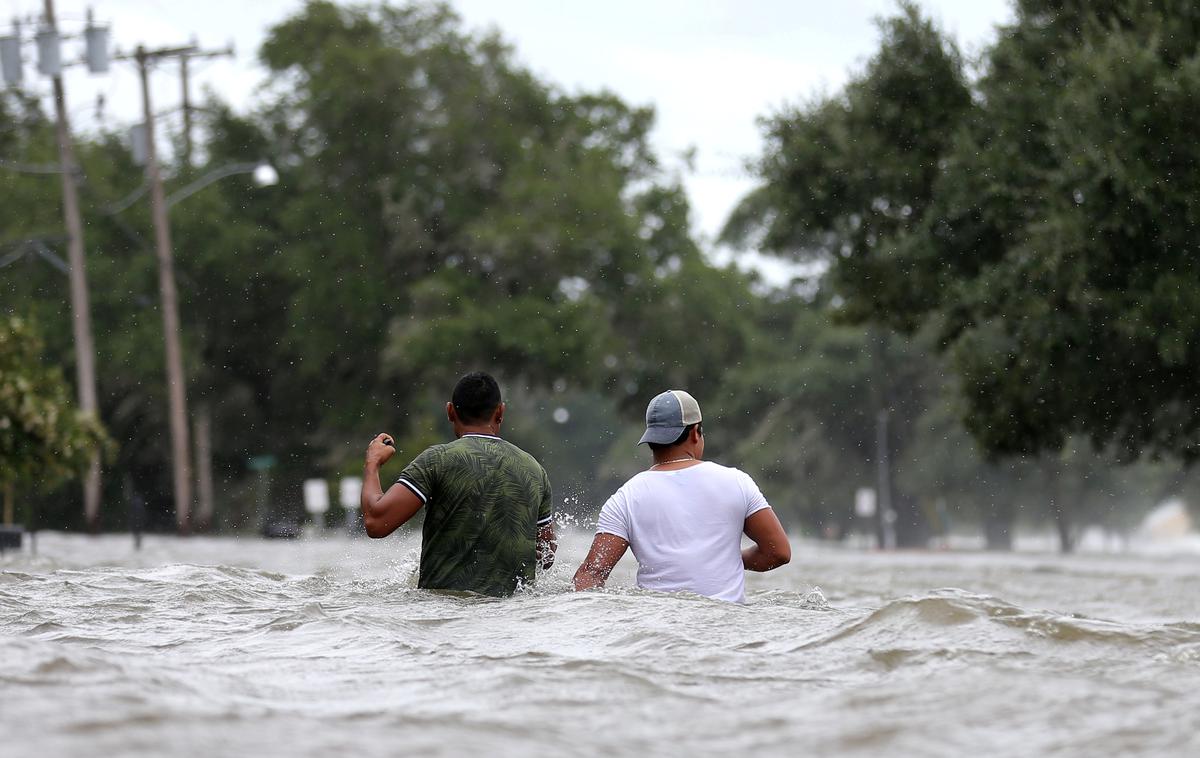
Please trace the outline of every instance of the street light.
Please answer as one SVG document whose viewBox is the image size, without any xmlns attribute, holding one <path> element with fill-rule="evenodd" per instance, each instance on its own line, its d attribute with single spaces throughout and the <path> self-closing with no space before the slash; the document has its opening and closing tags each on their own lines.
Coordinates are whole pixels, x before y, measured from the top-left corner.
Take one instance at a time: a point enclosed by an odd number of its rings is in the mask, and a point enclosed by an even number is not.
<svg viewBox="0 0 1200 758">
<path fill-rule="evenodd" d="M 160 179 L 156 173 L 128 196 L 107 206 L 106 212 L 113 216 L 130 207 L 146 194 L 151 193 L 156 226 L 156 251 L 160 264 L 160 294 L 164 307 L 164 341 L 166 345 L 170 420 L 172 436 L 177 522 L 180 532 L 190 530 L 190 477 L 187 460 L 186 396 L 179 344 L 180 340 L 176 299 L 174 291 L 173 259 L 169 246 L 169 209 L 221 179 L 240 174 L 251 174 L 255 185 L 259 187 L 273 186 L 280 180 L 276 169 L 266 161 L 254 162 L 235 162 L 214 168 L 164 198 Z M 212 514 L 212 490 L 209 416 L 203 405 L 198 412 L 194 431 L 199 489 L 199 520 L 202 525 Z M 153 157 L 148 139 L 142 145 L 148 158 Z M 166 236 L 167 246 L 163 246 L 159 234 Z M 150 130 L 142 130 L 143 136 L 149 136 Z"/>
<path fill-rule="evenodd" d="M 279 176 L 274 166 L 266 162 L 261 162 L 255 168 L 253 172 L 253 180 L 258 187 L 268 187 L 277 185 L 279 181 Z"/>
<path fill-rule="evenodd" d="M 268 187 L 278 184 L 279 178 L 278 173 L 272 165 L 265 161 L 253 163 L 233 163 L 215 168 L 166 197 L 165 204 L 168 209 L 215 182 L 227 177 L 240 174 L 251 174 L 254 184 L 259 187 Z"/>
<path fill-rule="evenodd" d="M 197 49 L 195 45 L 150 49 L 140 46 L 130 55 L 117 55 L 118 59 L 136 61 L 142 92 L 143 119 L 146 139 L 145 177 L 150 196 L 151 214 L 159 272 L 160 307 L 163 320 L 173 475 L 173 484 L 177 526 L 181 534 L 190 531 L 192 498 L 191 471 L 189 456 L 186 381 L 183 365 L 178 303 L 168 211 L 170 206 L 164 192 L 155 139 L 155 119 L 152 107 L 149 83 L 149 68 L 152 63 L 172 57 L 209 55 Z M 191 185 L 176 195 L 175 202 L 206 185 L 202 182 Z M 210 55 L 225 55 L 231 51 L 220 51 Z"/>
</svg>

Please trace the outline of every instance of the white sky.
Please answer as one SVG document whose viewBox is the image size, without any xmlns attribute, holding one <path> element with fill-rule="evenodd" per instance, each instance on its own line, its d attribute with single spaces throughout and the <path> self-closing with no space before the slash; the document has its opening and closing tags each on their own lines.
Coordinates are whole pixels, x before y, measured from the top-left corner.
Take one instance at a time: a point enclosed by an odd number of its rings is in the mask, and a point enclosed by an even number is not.
<svg viewBox="0 0 1200 758">
<path fill-rule="evenodd" d="M 658 118 L 653 140 L 665 165 L 681 169 L 684 150 L 696 148 L 695 171 L 683 177 L 693 208 L 693 227 L 707 248 L 737 200 L 754 186 L 742 166 L 762 148 L 756 119 L 782 106 L 838 89 L 867 60 L 879 41 L 873 18 L 895 12 L 894 0 L 607 0 L 603 3 L 544 0 L 451 0 L 471 29 L 497 28 L 516 49 L 517 58 L 542 78 L 569 92 L 609 88 L 630 103 L 655 105 Z M 256 63 L 257 50 L 269 27 L 302 7 L 300 0 L 99 0 L 93 3 L 98 21 L 110 23 L 115 46 L 128 51 L 141 42 L 154 48 L 195 41 L 209 49 L 234 43 L 237 58 L 194 64 L 193 98 L 207 85 L 240 110 L 249 107 L 265 73 Z M 115 62 L 109 74 L 94 76 L 77 67 L 65 78 L 69 103 L 77 129 L 95 124 L 97 94 L 106 97 L 105 118 L 110 125 L 128 125 L 140 120 L 140 102 L 132 64 Z M 1010 0 L 918 0 L 967 53 L 977 52 L 993 38 L 995 25 L 1011 20 Z M 153 101 L 157 112 L 179 105 L 179 79 L 172 63 L 154 76 Z M 88 3 L 78 0 L 56 1 L 60 27 L 64 32 L 80 29 Z M 43 0 L 0 0 L 0 18 L 39 14 Z M 48 93 L 48 86 L 34 71 L 30 49 L 25 81 Z M 68 42 L 63 58 L 79 57 L 80 42 Z"/>
</svg>

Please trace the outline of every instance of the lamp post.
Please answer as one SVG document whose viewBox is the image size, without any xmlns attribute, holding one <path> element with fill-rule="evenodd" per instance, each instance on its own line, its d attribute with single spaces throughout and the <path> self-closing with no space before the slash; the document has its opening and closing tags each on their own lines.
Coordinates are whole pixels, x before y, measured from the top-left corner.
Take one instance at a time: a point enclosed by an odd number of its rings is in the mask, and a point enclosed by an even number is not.
<svg viewBox="0 0 1200 758">
<path fill-rule="evenodd" d="M 255 185 L 259 187 L 265 187 L 272 186 L 278 183 L 279 179 L 277 171 L 270 163 L 264 161 L 231 163 L 213 169 L 165 197 L 165 203 L 168 209 L 208 186 L 226 177 L 241 174 L 252 174 Z"/>
<path fill-rule="evenodd" d="M 197 528 L 206 529 L 211 525 L 214 511 L 214 493 L 212 467 L 212 416 L 211 407 L 207 401 L 201 401 L 196 410 L 194 424 L 195 459 L 197 489 L 197 508 L 193 522 Z M 213 169 L 166 197 L 165 202 L 168 209 L 206 187 L 226 177 L 248 173 L 253 175 L 254 183 L 260 187 L 272 186 L 278 183 L 278 175 L 273 166 L 265 162 L 252 163 L 233 163 Z"/>
<path fill-rule="evenodd" d="M 160 265 L 160 292 L 166 287 L 174 298 L 173 258 L 171 254 L 167 211 L 194 194 L 224 178 L 241 174 L 252 174 L 255 186 L 266 187 L 276 185 L 279 179 L 276 169 L 266 161 L 254 162 L 236 162 L 216 167 L 164 197 L 160 173 L 157 181 L 150 180 L 126 197 L 108 206 L 107 212 L 115 215 L 129 208 L 145 194 L 151 192 L 152 205 L 163 208 L 162 214 L 155 213 L 156 233 L 160 219 L 167 235 L 166 256 L 161 245 L 156 244 Z M 213 494 L 211 464 L 211 413 L 203 402 L 198 410 L 194 428 L 196 477 L 198 486 L 197 521 L 202 528 L 211 520 L 213 512 Z M 179 340 L 177 306 L 176 301 L 175 330 L 167 326 L 167 315 L 164 310 L 164 339 L 169 347 L 173 343 L 178 351 Z M 186 520 L 181 520 L 177 508 L 177 523 L 183 531 L 191 528 L 190 510 Z M 139 147 L 149 168 L 149 140 L 143 140 Z M 175 405 L 173 400 L 169 409 L 174 424 Z M 173 472 L 177 482 L 181 474 L 177 467 Z M 156 200 L 153 192 L 157 186 L 161 199 Z M 168 358 L 168 377 L 172 376 L 171 362 Z M 140 134 L 147 137 L 149 129 L 143 129 Z M 182 365 L 174 369 L 182 376 Z M 168 270 L 161 265 L 165 258 Z M 186 408 L 186 397 L 182 404 Z"/>
<path fill-rule="evenodd" d="M 192 487 L 186 392 L 186 376 L 183 366 L 180 324 L 168 211 L 171 206 L 211 183 L 237 173 L 254 173 L 257 182 L 264 185 L 277 183 L 278 176 L 269 164 L 234 164 L 216 169 L 169 196 L 165 196 L 157 155 L 154 115 L 150 99 L 148 65 L 157 58 L 190 54 L 195 51 L 194 46 L 149 51 L 139 45 L 133 56 L 138 66 L 142 90 L 146 159 L 145 172 L 150 195 L 152 218 L 155 234 L 155 250 L 159 265 L 159 285 L 164 334 L 174 495 L 176 510 L 176 526 L 181 535 L 191 531 Z M 209 511 L 212 504 L 205 504 L 204 511 Z"/>
</svg>

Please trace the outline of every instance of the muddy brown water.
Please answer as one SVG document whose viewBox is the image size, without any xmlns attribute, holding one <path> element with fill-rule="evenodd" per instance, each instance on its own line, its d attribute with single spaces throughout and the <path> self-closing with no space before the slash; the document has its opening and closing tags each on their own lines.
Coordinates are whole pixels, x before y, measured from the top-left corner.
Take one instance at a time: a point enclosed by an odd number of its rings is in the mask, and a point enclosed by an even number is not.
<svg viewBox="0 0 1200 758">
<path fill-rule="evenodd" d="M 631 589 L 634 565 L 627 555 L 604 592 L 572 593 L 567 583 L 590 538 L 583 531 L 566 533 L 557 565 L 530 591 L 504 601 L 415 590 L 417 543 L 411 534 L 376 542 L 339 537 L 283 543 L 231 538 L 149 538 L 139 553 L 125 537 L 41 534 L 38 556 L 10 553 L 0 558 L 0 754 L 7 756 L 379 755 L 729 755 L 746 754 L 992 756 L 1200 755 L 1200 562 L 1197 556 L 929 553 L 874 553 L 798 542 L 791 565 L 769 575 L 750 575 L 744 606 Z"/>
</svg>

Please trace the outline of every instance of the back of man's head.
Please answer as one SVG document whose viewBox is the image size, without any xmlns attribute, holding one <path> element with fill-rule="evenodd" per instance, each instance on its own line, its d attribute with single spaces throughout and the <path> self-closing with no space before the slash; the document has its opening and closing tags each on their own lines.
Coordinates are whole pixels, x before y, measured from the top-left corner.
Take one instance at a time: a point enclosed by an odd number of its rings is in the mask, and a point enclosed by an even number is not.
<svg viewBox="0 0 1200 758">
<path fill-rule="evenodd" d="M 638 444 L 647 443 L 656 452 L 683 444 L 688 440 L 692 428 L 701 426 L 702 416 L 698 402 L 687 392 L 680 390 L 669 390 L 656 395 L 648 404 L 646 412 L 646 429 Z"/>
<path fill-rule="evenodd" d="M 697 423 L 686 426 L 676 439 L 672 442 L 662 443 L 648 442 L 647 445 L 653 452 L 657 453 L 677 447 L 685 443 L 689 440 L 690 435 L 692 428 L 699 428 L 703 434 L 703 428 L 701 423 Z"/>
<path fill-rule="evenodd" d="M 483 372 L 472 372 L 463 376 L 455 386 L 451 400 L 460 421 L 470 424 L 488 422 L 501 402 L 501 393 L 497 382 L 493 377 Z"/>
</svg>

